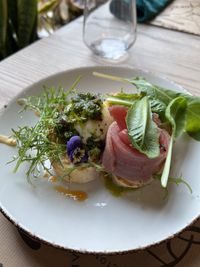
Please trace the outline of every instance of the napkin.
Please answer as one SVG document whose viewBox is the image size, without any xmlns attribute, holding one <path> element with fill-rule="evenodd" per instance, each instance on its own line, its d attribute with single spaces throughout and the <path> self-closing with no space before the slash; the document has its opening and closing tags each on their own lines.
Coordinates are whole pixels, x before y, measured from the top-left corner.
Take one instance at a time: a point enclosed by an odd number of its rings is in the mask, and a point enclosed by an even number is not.
<svg viewBox="0 0 200 267">
<path fill-rule="evenodd" d="M 162 11 L 172 0 L 138 0 L 136 1 L 137 11 L 137 18 L 138 22 L 144 22 L 152 19 Z"/>
<path fill-rule="evenodd" d="M 152 19 L 162 11 L 172 0 L 136 0 L 137 14 L 137 21 L 140 22 L 144 22 L 148 21 Z M 132 1 L 130 0 L 123 0 L 123 10 L 125 10 L 128 12 L 122 12 L 124 13 L 119 12 L 119 1 L 117 0 L 112 0 L 110 7 L 111 12 L 117 17 L 120 19 L 126 20 L 129 19 L 130 10 L 129 9 L 129 1 Z"/>
</svg>

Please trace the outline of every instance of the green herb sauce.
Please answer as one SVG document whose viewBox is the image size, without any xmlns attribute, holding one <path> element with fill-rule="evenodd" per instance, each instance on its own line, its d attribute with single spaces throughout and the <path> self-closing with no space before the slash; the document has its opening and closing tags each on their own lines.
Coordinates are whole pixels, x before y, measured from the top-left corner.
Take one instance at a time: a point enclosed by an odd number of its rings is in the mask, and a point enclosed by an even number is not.
<svg viewBox="0 0 200 267">
<path fill-rule="evenodd" d="M 103 101 L 101 99 L 99 95 L 97 95 L 89 93 L 80 93 L 75 96 L 71 98 L 70 104 L 65 108 L 64 112 L 67 117 L 68 121 L 69 122 L 73 123 L 77 123 L 84 122 L 88 120 L 102 120 L 102 111 L 101 113 Z"/>
<path fill-rule="evenodd" d="M 103 180 L 104 178 L 104 184 L 106 188 L 110 191 L 113 196 L 118 197 L 119 197 L 124 193 L 137 190 L 137 188 L 127 188 L 119 186 L 113 182 L 111 175 L 110 176 L 108 175 L 104 175 Z"/>
<path fill-rule="evenodd" d="M 59 111 L 57 118 L 55 122 L 55 130 L 58 137 L 61 143 L 66 143 L 71 137 L 75 135 L 79 135 L 78 131 L 74 128 L 76 124 L 82 124 L 89 120 L 102 120 L 102 105 L 103 103 L 99 95 L 88 93 L 80 93 L 71 98 L 69 103 L 65 107 L 64 109 Z M 92 147 L 89 139 L 87 146 L 87 150 L 91 150 L 95 148 L 100 148 L 98 142 L 93 142 Z"/>
</svg>

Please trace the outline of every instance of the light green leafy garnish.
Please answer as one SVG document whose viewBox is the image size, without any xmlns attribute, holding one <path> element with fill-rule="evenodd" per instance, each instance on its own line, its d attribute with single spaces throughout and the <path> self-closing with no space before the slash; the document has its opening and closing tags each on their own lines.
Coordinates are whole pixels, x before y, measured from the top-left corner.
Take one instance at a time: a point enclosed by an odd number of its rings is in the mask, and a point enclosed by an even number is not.
<svg viewBox="0 0 200 267">
<path fill-rule="evenodd" d="M 163 102 L 163 103 L 167 105 L 175 98 L 181 95 L 182 93 L 159 87 L 160 86 L 154 85 L 152 84 L 147 81 L 146 80 L 145 78 L 141 77 L 133 77 L 135 78 L 126 79 L 126 81 L 136 86 L 136 87 L 140 92 L 144 92 L 152 99 L 156 99 Z"/>
<path fill-rule="evenodd" d="M 177 97 L 170 102 L 166 109 L 165 115 L 168 120 L 172 126 L 172 133 L 169 144 L 167 156 L 162 174 L 161 179 L 161 185 L 164 187 L 168 186 L 167 185 L 170 170 L 172 154 L 173 143 L 176 138 L 181 135 L 184 129 L 185 125 L 185 119 L 187 106 L 187 102 L 185 98 L 183 97 Z"/>
<path fill-rule="evenodd" d="M 179 137 L 183 132 L 185 127 L 185 122 L 187 107 L 187 102 L 185 98 L 183 97 L 177 97 L 171 101 L 167 107 L 165 112 L 165 116 L 172 126 L 172 136 L 175 138 Z"/>
<path fill-rule="evenodd" d="M 133 105 L 134 102 L 142 98 L 143 96 L 143 94 L 131 94 L 120 92 L 122 93 L 118 93 L 114 95 L 107 95 L 106 97 L 106 101 L 111 105 L 121 105 L 129 107 Z"/>
<path fill-rule="evenodd" d="M 60 107 L 60 109 L 64 108 L 68 103 L 69 102 L 68 98 L 71 93 L 75 90 L 75 87 L 78 83 L 80 79 L 79 77 L 71 87 L 70 89 L 65 91 L 62 87 L 56 88 L 52 87 L 48 88 L 44 87 L 44 92 L 42 95 L 38 96 L 31 96 L 27 98 L 24 98 L 18 99 L 17 103 L 23 106 L 23 109 L 19 112 L 22 112 L 28 110 L 33 110 L 39 115 L 44 111 L 45 113 L 49 113 L 55 110 L 55 108 L 58 113 L 58 107 Z"/>
<path fill-rule="evenodd" d="M 128 111 L 126 118 L 126 123 L 128 131 L 129 138 L 133 146 L 137 149 L 142 153 L 144 153 L 147 157 L 152 158 L 158 157 L 160 153 L 159 142 L 159 134 L 158 129 L 156 125 L 153 121 L 149 102 L 147 97 L 144 97 L 140 100 L 139 100 L 134 104 L 132 106 Z"/>
<path fill-rule="evenodd" d="M 166 104 L 160 100 L 155 99 L 153 98 L 149 98 L 151 109 L 152 112 L 158 114 L 160 118 L 161 118 L 164 122 L 165 118 L 164 115 L 165 117 Z"/>
<path fill-rule="evenodd" d="M 199 141 L 200 141 L 200 100 L 192 97 L 190 97 L 188 103 L 188 110 L 186 118 L 186 124 L 185 128 L 188 134 L 195 139 Z"/>
<path fill-rule="evenodd" d="M 193 191 L 192 190 L 191 186 L 186 182 L 182 176 L 181 176 L 177 178 L 176 178 L 169 176 L 168 179 L 168 183 L 174 184 L 178 186 L 182 184 L 186 186 L 191 194 L 192 194 Z M 153 175 L 153 178 L 159 180 L 159 181 L 161 180 L 161 176 L 160 174 L 157 174 Z M 166 199 L 168 195 L 168 191 L 167 187 L 164 188 L 165 192 L 165 196 L 164 199 Z"/>
<path fill-rule="evenodd" d="M 42 166 L 44 170 L 50 172 L 50 169 L 45 166 L 45 162 L 50 159 L 52 162 L 56 161 L 62 164 L 60 159 L 66 151 L 66 145 L 60 142 L 57 135 L 55 135 L 55 130 L 59 119 L 60 121 L 59 115 L 61 111 L 66 105 L 68 103 L 68 99 L 69 94 L 73 91 L 80 79 L 79 77 L 69 90 L 65 91 L 61 87 L 57 91 L 55 88 L 51 88 L 45 91 L 43 95 L 39 97 L 32 97 L 23 100 L 24 106 L 23 110 L 31 109 L 35 111 L 39 114 L 39 119 L 35 126 L 28 126 L 20 127 L 16 130 L 12 128 L 13 134 L 13 138 L 17 141 L 18 155 L 13 159 L 17 161 L 14 171 L 15 173 L 21 164 L 25 162 L 30 162 L 29 168 L 26 174 L 29 181 L 32 176 L 36 177 L 40 174 L 39 166 Z"/>
<path fill-rule="evenodd" d="M 128 78 L 118 77 L 110 75 L 94 72 L 93 74 L 98 77 L 100 77 L 110 79 L 116 81 L 123 82 L 131 84 L 135 86 L 139 92 L 145 93 L 152 101 L 155 100 L 167 106 L 172 100 L 180 96 L 185 98 L 187 100 L 187 104 L 186 121 L 184 130 L 193 138 L 198 141 L 200 141 L 200 122 L 199 124 L 200 118 L 200 97 L 194 96 L 192 96 L 189 94 L 178 92 L 168 89 L 152 84 L 142 77 L 138 77 Z M 158 113 L 162 118 L 162 114 L 163 110 L 161 110 L 161 114 L 159 111 Z"/>
<path fill-rule="evenodd" d="M 141 92 L 145 92 L 150 98 L 154 98 L 157 99 L 167 105 L 174 99 L 180 96 L 180 97 L 184 97 L 187 101 L 187 110 L 185 120 L 186 120 L 184 129 L 190 136 L 199 141 L 200 141 L 200 97 L 195 96 L 191 96 L 191 95 L 173 91 L 168 89 L 167 89 L 154 85 L 151 84 L 141 77 L 137 77 L 137 78 L 130 79 L 129 82 L 136 86 L 137 89 Z"/>
<path fill-rule="evenodd" d="M 26 174 L 28 179 L 32 176 L 37 177 L 39 172 L 37 168 L 41 165 L 44 169 L 48 171 L 48 170 L 45 166 L 45 161 L 49 159 L 53 161 L 59 161 L 61 156 L 65 150 L 65 146 L 61 144 L 57 144 L 56 139 L 54 143 L 47 137 L 54 133 L 50 130 L 54 127 L 54 123 L 52 119 L 52 114 L 48 114 L 51 116 L 47 116 L 46 111 L 40 118 L 37 124 L 33 127 L 28 126 L 20 127 L 16 130 L 12 129 L 13 133 L 13 137 L 17 140 L 18 156 L 14 159 L 18 161 L 17 162 L 14 171 L 15 173 L 23 162 L 30 162 L 29 168 Z"/>
<path fill-rule="evenodd" d="M 181 184 L 184 184 L 188 189 L 191 194 L 192 194 L 192 189 L 190 185 L 184 180 L 182 176 L 178 177 L 180 178 L 176 178 L 170 177 L 168 179 L 170 183 L 173 183 L 177 185 L 177 186 Z"/>
</svg>

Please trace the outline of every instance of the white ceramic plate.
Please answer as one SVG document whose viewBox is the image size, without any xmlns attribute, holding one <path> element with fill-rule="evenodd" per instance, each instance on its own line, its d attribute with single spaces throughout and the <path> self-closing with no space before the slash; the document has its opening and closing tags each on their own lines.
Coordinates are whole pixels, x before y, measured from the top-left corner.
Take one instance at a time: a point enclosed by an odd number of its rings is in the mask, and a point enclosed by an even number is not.
<svg viewBox="0 0 200 267">
<path fill-rule="evenodd" d="M 173 185 L 169 186 L 169 192 L 168 199 L 163 199 L 164 193 L 158 182 L 154 182 L 149 186 L 137 191 L 129 193 L 120 197 L 115 197 L 106 189 L 101 181 L 95 181 L 86 185 L 78 186 L 88 193 L 89 197 L 85 202 L 77 202 L 66 198 L 54 191 L 53 184 L 44 180 L 38 181 L 35 188 L 27 183 L 25 172 L 27 168 L 26 163 L 15 175 L 12 171 L 15 164 L 6 164 L 16 152 L 15 148 L 0 144 L 0 207 L 10 220 L 33 236 L 58 247 L 86 252 L 118 253 L 143 248 L 161 241 L 174 235 L 183 229 L 199 216 L 200 212 L 200 176 L 200 167 L 198 163 L 200 156 L 200 144 L 187 136 L 183 136 L 177 143 L 174 150 L 172 176 L 182 174 L 193 189 L 192 195 L 184 185 L 177 186 Z M 57 86 L 61 85 L 67 89 L 78 76 L 82 74 L 82 79 L 79 85 L 80 90 L 99 92 L 101 93 L 118 91 L 122 87 L 130 91 L 132 86 L 91 76 L 93 71 L 97 71 L 127 77 L 139 75 L 147 78 L 150 82 L 176 90 L 181 90 L 180 87 L 164 79 L 142 71 L 127 68 L 105 67 L 89 67 L 67 71 L 47 78 L 25 90 L 19 97 L 40 94 L 43 85 Z M 14 99 L 2 113 L 0 117 L 0 134 L 10 135 L 12 128 L 16 128 L 21 125 L 34 124 L 37 118 L 32 112 L 23 113 L 22 118 L 18 113 L 20 108 Z"/>
</svg>

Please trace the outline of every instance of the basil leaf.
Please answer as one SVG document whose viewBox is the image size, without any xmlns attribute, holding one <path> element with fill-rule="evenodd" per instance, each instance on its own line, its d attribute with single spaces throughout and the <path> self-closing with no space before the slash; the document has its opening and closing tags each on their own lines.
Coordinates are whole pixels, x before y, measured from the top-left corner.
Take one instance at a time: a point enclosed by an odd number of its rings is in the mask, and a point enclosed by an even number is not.
<svg viewBox="0 0 200 267">
<path fill-rule="evenodd" d="M 181 95 L 182 93 L 167 89 L 154 85 L 146 81 L 145 78 L 141 77 L 138 77 L 130 79 L 125 79 L 130 83 L 136 86 L 136 87 L 140 92 L 144 92 L 145 93 L 151 98 L 153 98 L 161 101 L 165 104 L 167 105 L 171 102 L 170 101 L 177 97 Z"/>
<path fill-rule="evenodd" d="M 150 100 L 151 110 L 153 113 L 157 113 L 162 120 L 164 121 L 164 116 L 166 108 L 166 105 L 161 101 L 157 99 L 151 99 L 150 97 L 149 102 Z"/>
<path fill-rule="evenodd" d="M 113 95 L 109 95 L 106 97 L 106 101 L 111 105 L 121 105 L 125 106 L 130 107 L 132 106 L 134 102 L 142 98 L 144 96 L 141 94 L 134 94 L 118 93 L 120 94 Z M 151 110 L 153 113 L 157 113 L 161 118 L 164 122 L 164 114 L 166 109 L 166 105 L 161 101 L 156 99 L 153 99 L 149 98 L 151 109 Z"/>
<path fill-rule="evenodd" d="M 183 132 L 185 125 L 186 116 L 187 104 L 187 100 L 183 97 L 177 97 L 170 102 L 166 109 L 165 115 L 168 120 L 172 126 L 172 134 L 169 145 L 168 150 L 168 152 L 163 171 L 161 178 L 161 185 L 164 187 L 168 186 L 167 185 L 169 175 L 171 164 L 172 153 L 173 147 L 173 141 Z"/>
<path fill-rule="evenodd" d="M 172 134 L 174 138 L 176 138 L 181 135 L 185 127 L 186 115 L 187 104 L 187 100 L 183 97 L 178 97 L 173 100 L 170 103 L 167 107 L 165 113 L 166 117 L 172 126 Z"/>
<path fill-rule="evenodd" d="M 150 158 L 154 158 L 158 157 L 160 153 L 159 142 L 159 134 L 158 129 L 156 125 L 153 121 L 149 102 L 148 97 L 144 97 L 136 102 L 132 105 L 132 106 L 128 111 L 126 118 L 126 123 L 130 140 L 133 146 L 148 157 Z"/>
<path fill-rule="evenodd" d="M 140 77 L 135 77 L 137 78 L 130 79 L 126 79 L 126 81 L 128 81 L 132 84 L 136 86 L 137 89 L 141 92 L 145 92 L 150 98 L 154 98 L 166 104 L 168 104 L 174 99 L 178 97 L 183 97 L 187 100 L 188 104 L 186 119 L 185 130 L 189 135 L 198 141 L 200 141 L 200 97 L 195 96 L 191 96 L 191 95 L 173 91 L 169 89 L 162 88 L 158 86 L 153 85 L 145 80 L 144 78 Z"/>
<path fill-rule="evenodd" d="M 136 100 L 141 99 L 144 95 L 140 93 L 134 93 L 136 94 L 130 93 L 120 92 L 118 93 L 113 95 L 109 95 L 115 97 L 116 97 L 120 99 L 128 100 L 132 101 Z"/>
<path fill-rule="evenodd" d="M 198 141 L 200 141 L 200 122 L 199 124 L 200 118 L 200 97 L 195 96 L 191 96 L 191 95 L 173 91 L 173 90 L 163 88 L 152 84 L 146 81 L 145 78 L 141 77 L 136 77 L 128 79 L 122 77 L 118 77 L 110 75 L 99 73 L 93 73 L 95 76 L 110 79 L 116 81 L 124 82 L 129 83 L 135 86 L 141 93 L 145 93 L 150 99 L 155 99 L 162 102 L 167 105 L 174 99 L 180 96 L 186 98 L 188 105 L 186 118 L 185 131 L 192 137 Z"/>
<path fill-rule="evenodd" d="M 175 91 L 170 89 L 168 89 L 149 83 L 145 78 L 141 77 L 134 77 L 136 78 L 129 79 L 125 79 L 125 81 L 127 81 L 135 86 L 140 92 L 144 93 L 149 97 L 158 99 L 164 103 L 167 104 L 169 104 L 173 99 L 178 97 L 181 96 L 186 98 L 188 102 L 191 102 L 195 100 L 199 102 L 200 102 L 200 97 L 196 96 L 193 96 L 189 94 Z"/>
<path fill-rule="evenodd" d="M 133 102 L 134 101 L 126 100 L 122 99 L 115 96 L 109 96 L 106 98 L 106 102 L 107 101 L 109 105 L 120 105 L 129 107 L 132 106 Z"/>
<path fill-rule="evenodd" d="M 185 127 L 188 134 L 192 137 L 198 141 L 200 141 L 200 102 L 199 100 L 192 97 L 191 97 L 188 104 L 188 110 L 186 118 L 186 127 Z"/>
<path fill-rule="evenodd" d="M 144 96 L 141 94 L 130 94 L 122 92 L 114 95 L 108 95 L 106 99 L 107 102 L 112 105 L 121 105 L 129 107 L 132 106 L 133 103 L 137 100 L 141 99 Z"/>
</svg>

